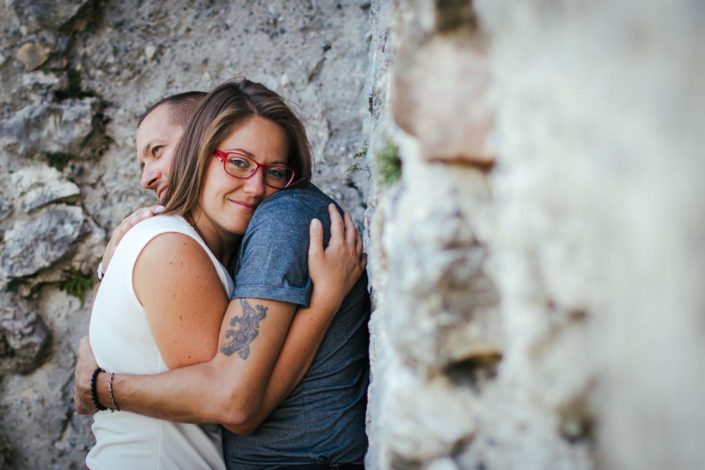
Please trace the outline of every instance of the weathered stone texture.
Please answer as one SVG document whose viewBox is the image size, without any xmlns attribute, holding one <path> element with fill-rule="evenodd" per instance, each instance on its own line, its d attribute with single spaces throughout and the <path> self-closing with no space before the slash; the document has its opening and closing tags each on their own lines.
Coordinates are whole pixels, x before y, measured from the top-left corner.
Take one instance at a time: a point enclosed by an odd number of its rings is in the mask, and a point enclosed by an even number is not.
<svg viewBox="0 0 705 470">
<path fill-rule="evenodd" d="M 402 129 L 417 137 L 427 158 L 450 161 L 457 160 L 490 164 L 493 160 L 487 137 L 493 125 L 487 96 L 488 64 L 484 44 L 473 43 L 471 39 L 455 40 L 442 37 L 432 39 L 422 44 L 420 49 L 409 44 L 415 51 L 399 51 L 407 59 L 396 64 L 399 70 L 395 77 L 391 104 L 395 120 Z"/>
<path fill-rule="evenodd" d="M 2 290 L 3 299 L 0 308 L 0 375 L 14 372 L 23 374 L 33 371 L 46 357 L 46 350 L 50 340 L 49 333 L 40 315 L 31 310 L 27 302 L 6 290 Z"/>
<path fill-rule="evenodd" d="M 197 89 L 206 91 L 225 80 L 243 75 L 268 85 L 290 100 L 304 121 L 312 141 L 316 166 L 313 181 L 341 203 L 362 226 L 369 182 L 363 155 L 366 146 L 364 132 L 368 111 L 364 85 L 368 60 L 369 3 L 261 1 L 250 2 L 56 1 L 0 1 L 0 248 L 0 286 L 4 286 L 0 327 L 0 437 L 0 468 L 83 468 L 86 450 L 93 444 L 89 419 L 72 413 L 72 371 L 78 339 L 87 333 L 91 294 L 89 286 L 83 293 L 85 304 L 61 289 L 69 283 L 80 285 L 93 276 L 108 235 L 126 214 L 141 206 L 154 203 L 153 196 L 140 188 L 134 145 L 136 119 L 151 104 L 168 94 Z"/>
<path fill-rule="evenodd" d="M 70 154 L 75 156 L 79 154 L 88 137 L 94 130 L 94 118 L 98 104 L 96 98 L 87 98 L 80 100 L 70 100 L 55 104 L 51 103 L 43 103 L 37 106 L 28 106 L 17 111 L 14 116 L 0 123 L 0 143 L 6 152 L 25 157 L 31 157 L 41 152 L 60 152 Z"/>
<path fill-rule="evenodd" d="M 93 0 L 66 0 L 59 2 L 48 0 L 12 0 L 5 3 L 16 11 L 16 13 L 21 20 L 22 24 L 34 29 L 43 29 L 51 31 L 58 30 L 66 25 L 70 21 L 75 19 L 80 9 L 88 5 L 96 2 Z"/>
<path fill-rule="evenodd" d="M 31 42 L 23 45 L 17 52 L 17 58 L 23 63 L 26 70 L 34 70 L 45 63 L 50 58 L 50 51 L 41 44 Z"/>
<path fill-rule="evenodd" d="M 371 323 L 373 372 L 369 411 L 369 468 L 604 469 L 696 468 L 705 458 L 698 439 L 705 431 L 705 388 L 703 312 L 705 297 L 697 284 L 703 277 L 703 193 L 699 175 L 705 174 L 702 157 L 705 94 L 704 35 L 694 19 L 705 13 L 700 2 L 689 0 L 670 2 L 418 1 L 372 2 L 375 24 L 369 84 L 373 117 L 369 155 L 376 185 L 370 207 L 372 253 L 370 270 L 376 307 Z M 394 184 L 376 161 L 387 140 L 397 144 L 402 177 Z M 436 418 L 445 415 L 449 434 L 464 422 L 467 435 L 454 446 L 439 445 Z M 464 409 L 448 394 L 466 394 Z M 423 410 L 425 401 L 437 402 L 433 412 Z M 420 397 L 418 407 L 406 401 L 412 395 Z M 466 15 L 469 4 L 476 17 Z"/>
<path fill-rule="evenodd" d="M 8 179 L 7 196 L 14 200 L 18 211 L 28 213 L 49 203 L 68 199 L 80 195 L 80 188 L 74 183 L 63 177 L 60 172 L 53 168 L 43 165 L 34 165 L 22 169 L 10 174 Z"/>
<path fill-rule="evenodd" d="M 80 207 L 61 205 L 55 205 L 16 221 L 12 228 L 5 233 L 5 244 L 3 252 L 0 258 L 0 265 L 6 278 L 17 278 L 34 274 L 42 269 L 50 266 L 57 260 L 66 254 L 73 244 L 84 232 L 85 228 L 84 221 L 85 215 Z"/>
<path fill-rule="evenodd" d="M 389 338 L 406 360 L 420 364 L 423 369 L 437 369 L 479 354 L 497 354 L 499 346 L 499 315 L 495 308 L 498 298 L 492 279 L 486 274 L 487 249 L 477 237 L 476 229 L 467 223 L 470 214 L 482 211 L 487 199 L 482 175 L 474 169 L 456 170 L 451 173 L 441 166 L 429 166 L 422 162 L 412 162 L 410 157 L 405 160 L 402 184 L 419 175 L 412 190 L 405 192 L 391 203 L 389 218 L 385 222 L 386 228 L 380 240 L 388 261 L 389 274 L 394 281 L 389 285 L 387 302 L 390 309 L 404 314 L 387 316 L 388 328 L 396 333 Z M 432 207 L 428 201 L 445 201 L 443 207 Z M 448 184 L 439 185 L 434 182 L 441 180 Z"/>
<path fill-rule="evenodd" d="M 699 0 L 643 1 L 375 0 L 371 2 L 198 2 L 13 0 L 0 3 L 0 286 L 0 468 L 81 468 L 91 442 L 90 419 L 73 414 L 70 378 L 78 339 L 87 331 L 90 306 L 59 289 L 68 273 L 93 273 L 107 235 L 128 212 L 155 199 L 140 189 L 133 147 L 136 119 L 148 105 L 169 93 L 207 88 L 241 74 L 273 87 L 296 104 L 312 141 L 316 164 L 314 181 L 351 211 L 359 225 L 365 220 L 374 311 L 370 322 L 372 379 L 368 395 L 368 469 L 626 469 L 697 468 L 705 458 L 700 440 L 705 433 L 705 325 L 703 189 L 705 108 L 704 8 Z"/>
</svg>

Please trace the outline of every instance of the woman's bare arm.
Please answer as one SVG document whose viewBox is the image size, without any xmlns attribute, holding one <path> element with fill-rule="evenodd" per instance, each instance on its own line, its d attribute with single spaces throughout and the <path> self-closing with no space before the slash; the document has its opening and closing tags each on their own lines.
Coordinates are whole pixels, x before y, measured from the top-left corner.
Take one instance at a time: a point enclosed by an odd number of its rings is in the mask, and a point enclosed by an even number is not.
<svg viewBox="0 0 705 470">
<path fill-rule="evenodd" d="M 136 296 L 144 308 L 154 337 L 164 360 L 169 369 L 173 369 L 210 360 L 216 353 L 218 334 L 229 299 L 210 257 L 198 242 L 185 234 L 171 232 L 158 235 L 146 245 L 138 257 L 133 270 L 133 285 Z"/>
</svg>

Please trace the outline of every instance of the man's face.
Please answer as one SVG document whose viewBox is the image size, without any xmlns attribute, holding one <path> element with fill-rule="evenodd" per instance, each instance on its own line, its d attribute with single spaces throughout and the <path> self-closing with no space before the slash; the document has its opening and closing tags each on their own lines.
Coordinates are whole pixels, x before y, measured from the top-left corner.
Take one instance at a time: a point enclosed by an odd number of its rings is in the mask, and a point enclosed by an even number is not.
<svg viewBox="0 0 705 470">
<path fill-rule="evenodd" d="M 167 103 L 159 106 L 147 115 L 138 128 L 136 141 L 138 158 L 142 172 L 141 183 L 142 187 L 154 191 L 159 200 L 163 202 L 166 192 L 171 164 L 177 144 L 184 130 L 182 126 L 174 124 L 170 118 L 170 109 L 171 105 Z"/>
</svg>

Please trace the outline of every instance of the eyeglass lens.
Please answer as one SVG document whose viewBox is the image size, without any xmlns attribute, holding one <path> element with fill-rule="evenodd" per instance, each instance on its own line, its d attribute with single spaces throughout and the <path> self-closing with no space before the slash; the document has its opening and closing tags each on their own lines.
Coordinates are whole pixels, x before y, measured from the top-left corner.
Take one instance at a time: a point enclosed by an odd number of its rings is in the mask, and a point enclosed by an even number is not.
<svg viewBox="0 0 705 470">
<path fill-rule="evenodd" d="M 225 170 L 233 176 L 241 178 L 249 178 L 256 172 L 259 166 L 263 166 L 263 172 L 265 177 L 264 181 L 266 185 L 277 188 L 285 188 L 293 177 L 293 170 L 283 165 L 262 165 L 243 155 L 237 154 L 228 154 L 225 158 Z"/>
</svg>

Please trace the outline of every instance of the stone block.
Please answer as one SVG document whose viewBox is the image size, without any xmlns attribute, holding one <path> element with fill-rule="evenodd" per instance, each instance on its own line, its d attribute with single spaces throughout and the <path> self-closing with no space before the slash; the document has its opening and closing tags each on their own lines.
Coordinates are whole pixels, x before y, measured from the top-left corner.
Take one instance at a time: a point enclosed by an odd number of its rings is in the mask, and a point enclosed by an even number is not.
<svg viewBox="0 0 705 470">
<path fill-rule="evenodd" d="M 95 98 L 67 100 L 58 103 L 45 103 L 35 106 L 26 106 L 7 119 L 0 121 L 0 143 L 6 151 L 17 154 L 23 157 L 31 157 L 42 152 L 60 152 L 74 155 L 78 155 L 87 139 L 94 130 L 94 119 L 100 102 Z"/>
<path fill-rule="evenodd" d="M 25 0 L 11 0 L 6 3 L 12 6 L 23 23 L 32 28 L 42 28 L 50 30 L 58 30 L 76 16 L 80 9 L 89 4 L 94 3 L 94 0 L 45 0 L 41 1 Z"/>
<path fill-rule="evenodd" d="M 387 436 L 388 450 L 392 455 L 392 459 L 407 463 L 426 462 L 452 455 L 467 446 L 474 438 L 475 424 L 472 417 L 477 412 L 473 408 L 473 395 L 467 389 L 457 388 L 440 375 L 430 380 L 424 380 L 419 376 L 402 369 L 396 372 L 395 380 L 391 381 L 388 392 L 395 398 L 389 402 L 389 422 L 394 424 L 389 427 Z"/>
<path fill-rule="evenodd" d="M 39 43 L 34 43 L 30 42 L 25 44 L 18 49 L 17 54 L 17 59 L 23 63 L 25 70 L 30 71 L 36 69 L 45 63 L 49 58 L 52 52 L 43 45 Z"/>
<path fill-rule="evenodd" d="M 413 256 L 394 273 L 398 283 L 392 286 L 388 308 L 395 313 L 386 319 L 390 330 L 396 332 L 391 339 L 400 354 L 412 362 L 431 368 L 442 368 L 459 361 L 464 361 L 477 356 L 492 356 L 501 354 L 501 333 L 499 313 L 495 307 L 499 300 L 498 294 L 491 279 L 483 272 L 481 255 L 485 251 L 480 247 L 469 247 L 429 255 L 427 251 Z"/>
<path fill-rule="evenodd" d="M 419 46 L 411 44 L 401 48 L 398 61 L 394 69 L 392 86 L 390 94 L 392 114 L 396 123 L 405 131 L 419 139 L 423 155 L 428 159 L 473 164 L 485 168 L 494 164 L 494 154 L 488 142 L 494 123 L 488 96 L 489 68 L 487 56 L 482 47 L 471 42 L 441 36 L 434 38 Z"/>
<path fill-rule="evenodd" d="M 427 470 L 459 470 L 461 469 L 452 457 L 444 457 L 442 458 L 436 459 L 430 462 L 425 468 Z"/>
<path fill-rule="evenodd" d="M 21 169 L 9 175 L 10 184 L 8 190 L 18 209 L 23 212 L 29 212 L 53 202 L 80 195 L 80 189 L 77 185 L 63 177 L 61 173 L 55 169 L 45 165 L 33 165 Z"/>
<path fill-rule="evenodd" d="M 501 356 L 502 341 L 500 316 L 498 311 L 499 293 L 486 265 L 488 261 L 488 248 L 480 238 L 479 217 L 487 203 L 482 174 L 472 168 L 456 171 L 422 162 L 423 168 L 417 168 L 413 158 L 408 158 L 407 175 L 424 177 L 415 181 L 415 190 L 402 192 L 392 206 L 386 209 L 389 218 L 381 229 L 382 251 L 386 256 L 386 268 L 392 281 L 386 287 L 384 308 L 390 313 L 384 317 L 388 330 L 394 332 L 390 339 L 397 351 L 407 361 L 425 369 L 437 370 L 476 357 Z M 446 181 L 444 185 L 433 184 L 441 180 Z M 440 206 L 436 201 L 445 201 Z"/>
<path fill-rule="evenodd" d="M 26 302 L 9 292 L 3 291 L 3 305 L 0 305 L 0 373 L 29 373 L 42 363 L 46 355 L 46 350 L 50 340 L 50 333 L 41 318 L 36 312 L 32 311 Z"/>
<path fill-rule="evenodd" d="M 13 205 L 11 201 L 0 194 L 0 221 L 4 220 L 8 216 L 12 213 L 13 209 Z"/>
<path fill-rule="evenodd" d="M 50 266 L 68 252 L 72 246 L 85 232 L 84 222 L 85 215 L 81 207 L 63 205 L 53 205 L 25 218 L 17 219 L 12 227 L 5 233 L 4 240 L 5 246 L 3 252 L 0 256 L 0 266 L 6 278 L 17 278 L 31 275 Z"/>
</svg>

